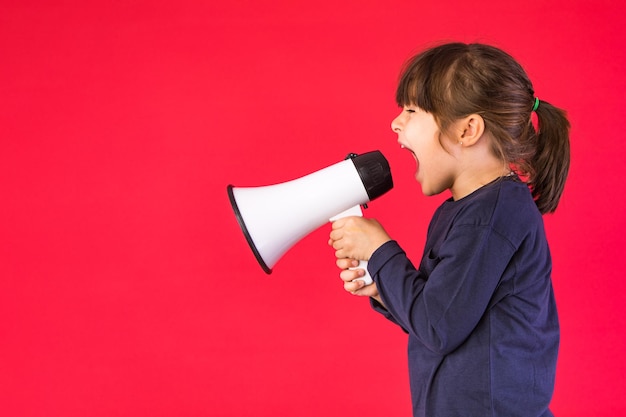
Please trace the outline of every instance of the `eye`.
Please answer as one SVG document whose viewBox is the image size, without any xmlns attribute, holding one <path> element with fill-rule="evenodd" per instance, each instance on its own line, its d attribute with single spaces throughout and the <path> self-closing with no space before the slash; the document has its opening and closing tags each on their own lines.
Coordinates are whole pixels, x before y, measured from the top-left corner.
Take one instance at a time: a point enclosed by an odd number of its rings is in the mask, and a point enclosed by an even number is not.
<svg viewBox="0 0 626 417">
<path fill-rule="evenodd" d="M 406 112 L 411 113 L 415 113 L 416 111 L 416 110 L 409 108 L 405 109 Z"/>
</svg>

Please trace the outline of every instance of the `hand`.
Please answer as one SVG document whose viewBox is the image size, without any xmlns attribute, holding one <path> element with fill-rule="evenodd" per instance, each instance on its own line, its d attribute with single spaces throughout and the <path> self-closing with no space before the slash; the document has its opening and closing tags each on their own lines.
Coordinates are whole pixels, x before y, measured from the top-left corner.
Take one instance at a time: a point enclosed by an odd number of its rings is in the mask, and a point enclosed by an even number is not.
<svg viewBox="0 0 626 417">
<path fill-rule="evenodd" d="M 340 277 L 344 283 L 344 289 L 351 294 L 359 296 L 368 296 L 379 300 L 379 294 L 375 283 L 366 286 L 363 281 L 358 279 L 364 275 L 364 269 L 356 269 L 352 270 L 348 268 L 353 268 L 359 266 L 359 261 L 357 260 L 346 258 L 342 259 L 337 259 L 336 264 L 341 270 Z"/>
<path fill-rule="evenodd" d="M 330 234 L 329 245 L 335 249 L 335 256 L 339 259 L 348 258 L 362 260 L 369 260 L 374 251 L 383 244 L 391 239 L 379 223 L 375 220 L 361 217 L 352 216 L 342 218 L 332 223 L 332 230 Z"/>
</svg>

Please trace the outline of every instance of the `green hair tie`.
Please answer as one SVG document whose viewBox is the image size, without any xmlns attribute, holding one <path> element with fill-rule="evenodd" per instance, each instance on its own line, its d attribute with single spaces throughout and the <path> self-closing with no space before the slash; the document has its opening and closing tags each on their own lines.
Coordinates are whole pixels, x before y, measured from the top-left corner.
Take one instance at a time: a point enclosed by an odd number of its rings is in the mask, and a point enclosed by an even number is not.
<svg viewBox="0 0 626 417">
<path fill-rule="evenodd" d="M 537 98 L 535 98 L 534 104 L 532 108 L 532 112 L 534 112 L 538 109 L 540 100 Z"/>
</svg>

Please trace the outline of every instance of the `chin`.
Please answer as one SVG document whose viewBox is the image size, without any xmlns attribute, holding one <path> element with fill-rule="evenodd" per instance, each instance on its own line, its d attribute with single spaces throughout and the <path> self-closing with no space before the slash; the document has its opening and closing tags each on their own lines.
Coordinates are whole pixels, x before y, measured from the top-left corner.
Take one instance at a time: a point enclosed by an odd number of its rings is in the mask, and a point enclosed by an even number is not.
<svg viewBox="0 0 626 417">
<path fill-rule="evenodd" d="M 429 188 L 420 182 L 422 193 L 426 196 L 432 196 L 433 194 Z"/>
<path fill-rule="evenodd" d="M 425 196 L 434 196 L 442 193 L 446 189 L 441 189 L 430 187 L 426 184 L 420 183 L 421 184 L 422 192 Z"/>
</svg>

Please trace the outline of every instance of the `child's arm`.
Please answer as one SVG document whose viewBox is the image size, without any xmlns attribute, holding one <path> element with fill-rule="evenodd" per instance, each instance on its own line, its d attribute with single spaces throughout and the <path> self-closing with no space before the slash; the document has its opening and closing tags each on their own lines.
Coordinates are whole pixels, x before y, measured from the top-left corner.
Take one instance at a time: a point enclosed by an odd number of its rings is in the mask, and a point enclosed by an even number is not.
<svg viewBox="0 0 626 417">
<path fill-rule="evenodd" d="M 418 270 L 411 264 L 403 250 L 394 242 L 387 243 L 371 257 L 369 264 L 371 273 L 387 309 L 400 325 L 436 352 L 445 353 L 452 351 L 467 338 L 487 309 L 506 267 L 516 268 L 510 261 L 515 249 L 497 233 L 490 233 L 488 228 L 476 229 L 450 235 L 435 258 L 427 254 Z"/>
</svg>

